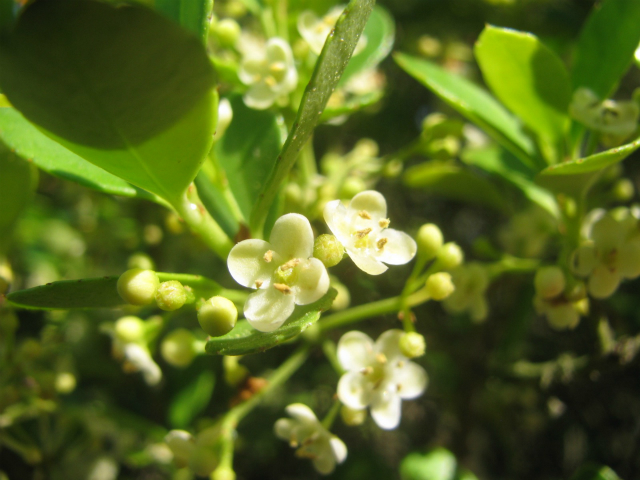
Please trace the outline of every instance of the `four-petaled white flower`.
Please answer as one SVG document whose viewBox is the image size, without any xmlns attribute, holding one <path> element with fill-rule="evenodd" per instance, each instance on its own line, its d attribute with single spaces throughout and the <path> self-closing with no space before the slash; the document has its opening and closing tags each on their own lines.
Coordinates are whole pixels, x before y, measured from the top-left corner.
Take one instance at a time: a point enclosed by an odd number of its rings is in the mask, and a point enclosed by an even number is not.
<svg viewBox="0 0 640 480">
<path fill-rule="evenodd" d="M 286 41 L 277 37 L 268 40 L 263 49 L 252 50 L 245 55 L 238 71 L 238 75 L 241 81 L 250 87 L 243 97 L 247 106 L 257 109 L 267 109 L 280 97 L 287 95 L 295 89 L 298 79 L 291 48 Z"/>
<path fill-rule="evenodd" d="M 403 232 L 388 228 L 390 222 L 387 216 L 387 209 L 386 202 L 382 194 L 371 190 L 356 194 L 346 208 L 339 200 L 329 201 L 324 208 L 324 218 L 332 232 L 343 245 L 351 258 L 358 267 L 367 273 L 373 275 L 381 274 L 389 268 L 385 264 L 398 265 L 407 263 L 415 256 L 417 248 L 416 243 L 410 236 Z"/>
<path fill-rule="evenodd" d="M 228 268 L 233 278 L 240 284 L 258 290 L 249 296 L 244 307 L 244 314 L 251 325 L 259 331 L 268 332 L 277 329 L 293 312 L 295 305 L 307 305 L 319 299 L 329 290 L 329 277 L 325 267 L 319 259 L 312 258 L 314 238 L 310 223 L 303 215 L 293 213 L 282 216 L 275 222 L 268 242 L 257 239 L 244 240 L 233 247 L 228 258 Z"/>
<path fill-rule="evenodd" d="M 330 474 L 334 469 L 336 464 L 342 463 L 347 455 L 346 445 L 336 436 L 332 434 L 320 423 L 311 409 L 303 404 L 298 403 L 286 406 L 286 413 L 293 418 L 281 418 L 275 423 L 274 428 L 276 436 L 289 442 L 290 446 L 297 449 L 295 454 L 299 457 L 311 459 L 315 469 L 322 474 Z"/>
<path fill-rule="evenodd" d="M 401 400 L 406 399 L 414 399 L 421 395 L 427 387 L 428 379 L 426 371 L 401 353 L 399 342 L 405 332 L 398 329 L 392 329 L 383 333 L 375 343 L 370 337 L 360 331 L 351 331 L 342 336 L 338 344 L 337 353 L 340 364 L 347 371 L 339 380 L 337 391 L 340 401 L 348 407 L 357 410 L 370 406 L 372 418 L 382 429 L 393 429 L 399 425 L 401 414 Z"/>
<path fill-rule="evenodd" d="M 314 12 L 310 10 L 304 11 L 299 15 L 297 25 L 299 33 L 309 45 L 311 50 L 318 55 L 320 54 L 325 42 L 345 8 L 345 5 L 336 5 L 324 17 L 318 18 Z M 364 49 L 366 45 L 366 36 L 361 36 L 354 52 L 354 55 L 358 53 Z"/>
</svg>

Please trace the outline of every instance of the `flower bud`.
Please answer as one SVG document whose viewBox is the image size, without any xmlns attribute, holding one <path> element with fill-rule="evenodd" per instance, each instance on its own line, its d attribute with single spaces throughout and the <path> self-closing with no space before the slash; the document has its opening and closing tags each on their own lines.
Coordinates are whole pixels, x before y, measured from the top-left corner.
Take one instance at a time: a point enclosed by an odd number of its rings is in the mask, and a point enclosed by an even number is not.
<svg viewBox="0 0 640 480">
<path fill-rule="evenodd" d="M 195 442 L 193 437 L 189 432 L 182 430 L 172 430 L 165 436 L 164 440 L 167 445 L 173 454 L 175 463 L 178 468 L 182 468 L 188 465 L 189 458 L 195 447 Z"/>
<path fill-rule="evenodd" d="M 133 316 L 125 316 L 117 320 L 114 327 L 115 334 L 119 340 L 125 343 L 138 342 L 143 339 L 145 332 L 145 322 L 140 318 Z"/>
<path fill-rule="evenodd" d="M 615 200 L 619 202 L 626 202 L 632 199 L 635 193 L 634 185 L 632 181 L 626 178 L 618 180 L 614 185 L 612 190 L 612 194 Z"/>
<path fill-rule="evenodd" d="M 238 315 L 237 309 L 233 302 L 224 297 L 218 296 L 214 296 L 201 305 L 197 314 L 199 323 L 202 329 L 208 334 L 214 337 L 222 336 L 231 331 L 236 324 Z"/>
<path fill-rule="evenodd" d="M 547 315 L 547 321 L 552 328 L 558 330 L 573 329 L 579 322 L 580 317 L 578 312 L 571 303 L 564 303 L 548 309 L 546 313 Z"/>
<path fill-rule="evenodd" d="M 214 32 L 221 46 L 226 48 L 230 48 L 234 47 L 240 35 L 241 31 L 239 24 L 235 20 L 227 18 L 228 19 L 223 19 L 217 22 L 214 28 Z"/>
<path fill-rule="evenodd" d="M 399 341 L 399 347 L 402 354 L 409 358 L 416 358 L 421 356 L 425 354 L 426 348 L 426 343 L 423 335 L 416 332 L 408 332 L 401 337 Z"/>
<path fill-rule="evenodd" d="M 363 424 L 367 417 L 367 408 L 357 410 L 350 408 L 345 405 L 342 405 L 340 412 L 343 421 L 346 425 L 351 426 L 357 426 Z"/>
<path fill-rule="evenodd" d="M 326 234 L 322 234 L 316 238 L 314 245 L 313 256 L 318 259 L 328 268 L 337 265 L 342 260 L 345 251 L 343 246 L 334 235 Z"/>
<path fill-rule="evenodd" d="M 180 328 L 175 330 L 165 337 L 161 345 L 161 352 L 162 356 L 166 362 L 176 367 L 185 367 L 190 365 L 197 353 L 195 346 L 196 339 L 190 330 Z"/>
<path fill-rule="evenodd" d="M 562 270 L 556 266 L 549 266 L 545 267 L 542 267 L 537 270 L 534 280 L 534 284 L 537 294 L 543 298 L 548 299 L 558 296 L 564 291 L 566 284 L 565 276 Z"/>
<path fill-rule="evenodd" d="M 429 276 L 426 282 L 426 289 L 432 299 L 438 301 L 443 300 L 453 293 L 455 287 L 450 274 L 445 272 L 440 272 Z"/>
<path fill-rule="evenodd" d="M 366 190 L 367 186 L 362 178 L 351 176 L 346 179 L 342 185 L 340 189 L 339 196 L 342 199 L 351 199 L 356 195 Z"/>
<path fill-rule="evenodd" d="M 155 298 L 157 305 L 160 309 L 167 311 L 173 311 L 182 307 L 185 303 L 187 299 L 187 293 L 181 282 L 174 280 L 161 283 L 156 291 Z"/>
<path fill-rule="evenodd" d="M 419 228 L 416 239 L 418 247 L 419 255 L 429 260 L 435 257 L 443 246 L 443 236 L 441 231 L 437 225 L 433 224 L 424 224 Z"/>
<path fill-rule="evenodd" d="M 243 365 L 239 364 L 239 359 L 242 357 L 236 356 L 223 356 L 224 377 L 225 381 L 230 387 L 237 387 L 250 373 L 248 369 Z"/>
<path fill-rule="evenodd" d="M 0 258 L 0 295 L 1 295 L 7 292 L 13 280 L 13 273 L 11 268 L 7 260 L 3 258 Z"/>
<path fill-rule="evenodd" d="M 129 269 L 135 269 L 133 268 L 148 270 L 153 270 L 155 267 L 153 260 L 146 254 L 141 252 L 138 252 L 131 255 L 127 261 L 127 265 Z"/>
<path fill-rule="evenodd" d="M 332 282 L 331 286 L 337 290 L 337 294 L 331 306 L 331 310 L 336 311 L 340 311 L 346 309 L 350 304 L 350 293 L 347 287 L 341 283 L 337 282 Z"/>
<path fill-rule="evenodd" d="M 151 303 L 154 299 L 156 291 L 159 285 L 158 277 L 154 271 L 134 268 L 123 273 L 119 278 L 117 284 L 117 290 L 120 296 L 128 303 L 134 305 L 146 305 Z"/>
<path fill-rule="evenodd" d="M 76 377 L 72 373 L 68 372 L 61 372 L 56 375 L 55 382 L 55 390 L 60 394 L 67 394 L 72 392 L 76 387 Z"/>
<path fill-rule="evenodd" d="M 461 249 L 455 242 L 450 242 L 443 245 L 441 249 L 438 251 L 437 258 L 440 264 L 443 269 L 448 270 L 454 268 L 462 263 L 464 259 L 464 255 Z"/>
<path fill-rule="evenodd" d="M 446 160 L 455 157 L 458 153 L 460 149 L 460 141 L 454 136 L 448 135 L 443 138 L 434 139 L 427 144 L 425 148 L 425 153 L 429 156 L 436 159 Z"/>
</svg>

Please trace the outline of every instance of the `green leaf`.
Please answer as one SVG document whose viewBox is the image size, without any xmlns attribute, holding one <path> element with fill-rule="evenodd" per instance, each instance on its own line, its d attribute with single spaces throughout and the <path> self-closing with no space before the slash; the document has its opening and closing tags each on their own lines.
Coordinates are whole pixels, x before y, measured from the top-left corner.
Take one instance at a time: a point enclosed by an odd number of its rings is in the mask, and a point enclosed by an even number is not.
<svg viewBox="0 0 640 480">
<path fill-rule="evenodd" d="M 34 182 L 32 167 L 26 162 L 17 157 L 14 153 L 9 151 L 0 142 L 0 247 L 0 255 L 4 250 L 5 246 L 8 244 L 13 227 L 16 221 L 33 196 Z"/>
<path fill-rule="evenodd" d="M 571 87 L 568 72 L 560 59 L 535 36 L 529 33 L 488 26 L 483 31 L 475 46 L 475 55 L 486 83 L 502 103 L 523 120 L 526 125 L 540 137 L 543 154 L 550 162 L 555 162 L 561 155 L 562 140 L 568 125 L 567 111 L 571 98 Z"/>
<path fill-rule="evenodd" d="M 215 382 L 215 375 L 210 370 L 204 370 L 198 377 L 179 392 L 173 399 L 169 407 L 168 418 L 169 423 L 173 428 L 182 429 L 187 428 L 191 423 L 208 405 L 214 390 Z"/>
<path fill-rule="evenodd" d="M 13 32 L 0 42 L 0 85 L 14 107 L 52 138 L 81 157 L 114 174 L 173 203 L 177 202 L 195 176 L 211 144 L 216 112 L 215 74 L 204 48 L 195 37 L 159 14 L 141 6 L 112 6 L 104 3 L 81 0 L 50 0 L 31 3 L 23 12 Z"/>
<path fill-rule="evenodd" d="M 340 84 L 343 85 L 353 76 L 358 73 L 375 67 L 390 54 L 395 38 L 395 25 L 392 17 L 382 6 L 376 5 L 373 9 L 365 27 L 363 34 L 366 39 L 366 46 L 358 54 L 353 56 L 349 62 L 340 80 Z"/>
<path fill-rule="evenodd" d="M 507 206 L 503 198 L 495 185 L 486 179 L 470 171 L 447 162 L 430 161 L 408 168 L 405 172 L 403 178 L 406 185 L 413 188 L 417 188 L 430 194 L 442 196 L 454 200 L 483 205 L 504 212 Z"/>
<path fill-rule="evenodd" d="M 239 229 L 239 223 L 233 215 L 221 189 L 210 180 L 204 171 L 201 170 L 194 181 L 199 196 L 204 206 L 218 224 L 229 238 L 234 238 Z"/>
<path fill-rule="evenodd" d="M 193 33 L 206 45 L 209 29 L 213 5 L 213 0 L 155 0 L 155 8 Z"/>
<path fill-rule="evenodd" d="M 400 467 L 401 480 L 454 480 L 456 471 L 457 460 L 451 452 L 443 448 L 437 448 L 426 454 L 412 453 L 406 456 L 402 461 Z"/>
<path fill-rule="evenodd" d="M 540 173 L 543 175 L 568 175 L 579 174 L 597 171 L 622 161 L 634 152 L 640 147 L 640 138 L 632 142 L 583 158 L 554 165 L 547 168 Z"/>
<path fill-rule="evenodd" d="M 350 59 L 375 3 L 375 0 L 351 0 L 338 20 L 332 33 L 328 36 L 318 60 L 310 81 L 305 90 L 296 119 L 272 171 L 253 208 L 250 223 L 254 231 L 262 228 L 266 217 L 281 187 L 304 145 L 309 139 L 327 103 Z"/>
<path fill-rule="evenodd" d="M 547 190 L 538 185 L 534 181 L 534 175 L 532 171 L 523 168 L 521 163 L 507 151 L 498 147 L 489 147 L 481 149 L 466 149 L 461 156 L 461 160 L 468 165 L 472 165 L 483 170 L 488 173 L 495 175 L 505 180 L 517 188 L 531 201 L 537 204 L 556 218 L 559 218 L 559 212 L 557 203 L 553 195 Z"/>
<path fill-rule="evenodd" d="M 633 60 L 634 52 L 640 42 L 640 3 L 636 0 L 605 0 L 594 7 L 580 35 L 575 55 L 572 76 L 574 89 L 585 87 L 590 89 L 602 99 L 608 98 L 615 90 L 620 79 L 627 70 Z"/>
<path fill-rule="evenodd" d="M 400 53 L 395 53 L 394 58 L 398 65 L 468 119 L 484 130 L 495 140 L 519 158 L 522 162 L 531 167 L 535 167 L 536 150 L 532 141 L 522 130 L 519 120 L 509 113 L 499 102 L 483 89 L 465 78 L 451 73 L 431 62 Z"/>
<path fill-rule="evenodd" d="M 239 321 L 233 330 L 224 336 L 212 338 L 207 342 L 205 349 L 208 354 L 233 355 L 242 355 L 261 352 L 274 347 L 298 335 L 318 321 L 322 312 L 330 308 L 337 293 L 336 289 L 331 288 L 319 301 L 303 306 L 296 306 L 293 314 L 280 328 L 272 332 L 260 332 L 256 330 L 245 320 Z"/>
<path fill-rule="evenodd" d="M 620 477 L 610 467 L 601 465 L 585 465 L 578 470 L 571 478 L 571 480 L 620 480 Z"/>
<path fill-rule="evenodd" d="M 30 161 L 46 172 L 63 179 L 72 181 L 105 193 L 129 197 L 138 197 L 160 202 L 158 197 L 150 193 L 135 187 L 122 179 L 88 162 L 60 145 L 44 134 L 23 117 L 19 112 L 12 108 L 0 108 L 0 139 L 21 157 Z"/>
</svg>

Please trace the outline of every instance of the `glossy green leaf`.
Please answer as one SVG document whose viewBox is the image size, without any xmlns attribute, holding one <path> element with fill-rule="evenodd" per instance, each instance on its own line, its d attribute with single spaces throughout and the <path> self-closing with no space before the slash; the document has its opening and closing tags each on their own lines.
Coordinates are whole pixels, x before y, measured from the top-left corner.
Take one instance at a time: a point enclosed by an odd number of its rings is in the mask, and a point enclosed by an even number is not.
<svg viewBox="0 0 640 480">
<path fill-rule="evenodd" d="M 443 448 L 437 448 L 426 454 L 412 453 L 406 456 L 402 461 L 400 467 L 400 475 L 402 480 L 454 480 L 456 471 L 457 461 L 454 455 L 449 451 Z"/>
<path fill-rule="evenodd" d="M 555 162 L 561 156 L 560 146 L 568 124 L 567 110 L 571 99 L 571 86 L 568 73 L 560 58 L 532 34 L 513 30 L 486 26 L 475 45 L 475 55 L 486 83 L 501 102 L 521 119 L 534 132 L 540 137 L 542 150 L 548 160 Z"/>
<path fill-rule="evenodd" d="M 218 224 L 229 238 L 234 238 L 239 229 L 239 223 L 233 215 L 221 189 L 210 180 L 205 173 L 201 170 L 194 181 L 199 196 L 204 206 Z"/>
<path fill-rule="evenodd" d="M 614 470 L 607 466 L 599 465 L 585 465 L 578 470 L 571 478 L 571 480 L 621 480 Z"/>
<path fill-rule="evenodd" d="M 51 139 L 24 118 L 19 112 L 12 108 L 0 108 L 0 139 L 21 157 L 30 161 L 46 172 L 63 179 L 72 181 L 105 193 L 129 197 L 138 197 L 160 202 L 157 196 L 133 186 L 124 180 L 88 162 Z"/>
<path fill-rule="evenodd" d="M 547 168 L 540 173 L 543 175 L 568 175 L 579 174 L 597 171 L 622 161 L 634 152 L 640 147 L 640 138 L 632 142 L 587 157 L 554 165 Z"/>
<path fill-rule="evenodd" d="M 302 147 L 309 139 L 331 95 L 339 81 L 350 59 L 375 4 L 375 0 L 351 0 L 336 24 L 334 29 L 327 39 L 318 60 L 310 81 L 305 90 L 296 119 L 272 171 L 253 208 L 250 223 L 254 230 L 261 228 L 284 180 L 293 166 Z"/>
<path fill-rule="evenodd" d="M 366 44 L 362 51 L 352 57 L 344 72 L 339 84 L 343 85 L 352 77 L 356 74 L 375 67 L 390 54 L 395 38 L 395 25 L 392 17 L 382 6 L 376 5 L 371 13 L 364 30 L 363 34 L 366 39 Z"/>
<path fill-rule="evenodd" d="M 215 375 L 210 370 L 205 370 L 194 380 L 179 392 L 173 399 L 169 407 L 168 417 L 169 423 L 173 428 L 182 429 L 187 428 L 196 417 L 206 408 L 210 401 L 215 387 Z"/>
<path fill-rule="evenodd" d="M 193 33 L 205 44 L 207 39 L 210 25 L 210 18 L 212 14 L 213 0 L 155 0 L 155 8 L 162 13 L 172 19 L 185 28 Z"/>
<path fill-rule="evenodd" d="M 32 167 L 26 162 L 19 158 L 12 152 L 8 150 L 0 143 L 0 253 L 3 252 L 4 248 L 8 243 L 12 229 L 17 219 L 29 202 L 33 194 L 33 174 Z"/>
<path fill-rule="evenodd" d="M 337 293 L 336 289 L 331 288 L 319 301 L 303 306 L 296 306 L 293 314 L 280 328 L 272 332 L 260 332 L 256 330 L 245 320 L 239 321 L 233 330 L 224 336 L 212 338 L 207 342 L 205 349 L 208 354 L 233 355 L 242 355 L 261 352 L 274 347 L 298 335 L 318 321 L 322 312 L 330 308 Z"/>
<path fill-rule="evenodd" d="M 211 144 L 216 112 L 215 74 L 204 48 L 195 37 L 159 14 L 141 6 L 112 6 L 105 3 L 81 0 L 49 0 L 31 3 L 23 12 L 13 32 L 0 42 L 0 86 L 14 107 L 52 138 L 81 157 L 137 186 L 175 203 L 195 176 Z"/>
<path fill-rule="evenodd" d="M 590 15 L 580 35 L 575 55 L 572 76 L 574 89 L 585 87 L 590 89 L 602 99 L 608 98 L 615 90 L 620 79 L 628 69 L 634 57 L 634 52 L 640 42 L 640 3 L 636 0 L 605 0 L 597 5 Z"/>
<path fill-rule="evenodd" d="M 507 151 L 498 147 L 490 147 L 481 149 L 466 149 L 461 156 L 461 160 L 467 164 L 481 169 L 490 174 L 495 175 L 505 180 L 517 188 L 531 201 L 537 204 L 552 215 L 557 218 L 559 214 L 558 206 L 553 195 L 547 190 L 538 185 L 534 181 L 534 172 L 523 168 L 521 163 Z"/>
<path fill-rule="evenodd" d="M 523 131 L 519 121 L 485 90 L 461 76 L 455 75 L 432 62 L 400 53 L 395 53 L 394 58 L 400 67 L 428 88 L 468 119 L 484 130 L 495 140 L 515 155 L 525 164 L 534 167 L 536 154 L 534 143 Z"/>
<path fill-rule="evenodd" d="M 506 205 L 496 186 L 488 180 L 468 170 L 447 162 L 430 161 L 408 168 L 405 172 L 403 178 L 406 185 L 413 188 L 418 188 L 425 192 L 454 200 L 487 206 L 500 211 L 505 211 Z"/>
</svg>

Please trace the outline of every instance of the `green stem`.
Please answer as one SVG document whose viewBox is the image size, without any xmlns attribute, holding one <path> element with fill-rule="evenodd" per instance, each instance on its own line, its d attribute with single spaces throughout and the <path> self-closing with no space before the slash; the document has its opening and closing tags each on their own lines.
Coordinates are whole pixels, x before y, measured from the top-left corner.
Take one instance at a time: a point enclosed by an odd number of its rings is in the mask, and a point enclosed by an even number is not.
<svg viewBox="0 0 640 480">
<path fill-rule="evenodd" d="M 340 400 L 336 399 L 333 404 L 331 408 L 325 417 L 322 421 L 322 426 L 328 430 L 330 430 L 333 423 L 340 409 L 341 404 Z"/>
<path fill-rule="evenodd" d="M 337 355 L 337 351 L 336 344 L 331 340 L 327 339 L 322 342 L 322 349 L 325 356 L 338 375 L 343 375 L 344 371 L 338 359 Z"/>
</svg>

